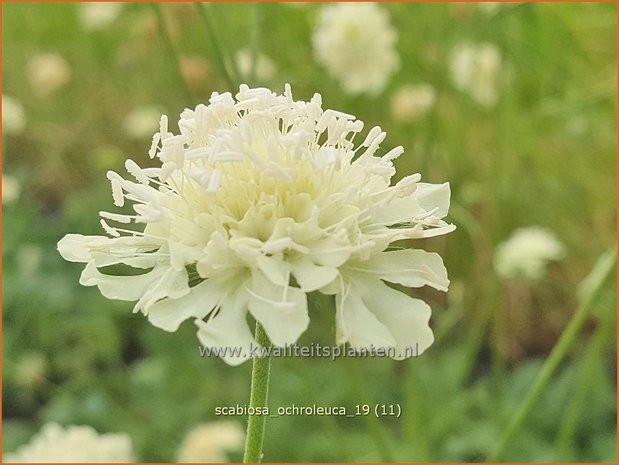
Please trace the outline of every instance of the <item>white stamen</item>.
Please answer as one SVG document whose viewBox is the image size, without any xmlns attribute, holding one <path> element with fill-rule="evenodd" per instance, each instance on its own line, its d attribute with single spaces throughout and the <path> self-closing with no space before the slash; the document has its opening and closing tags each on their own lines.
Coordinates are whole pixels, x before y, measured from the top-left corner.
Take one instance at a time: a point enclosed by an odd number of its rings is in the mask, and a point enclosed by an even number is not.
<svg viewBox="0 0 619 465">
<path fill-rule="evenodd" d="M 120 237 L 120 234 L 116 229 L 109 226 L 104 219 L 100 219 L 100 223 L 102 227 L 105 231 L 107 233 L 111 236 L 116 237 Z"/>
<path fill-rule="evenodd" d="M 404 153 L 404 149 L 402 146 L 398 146 L 389 151 L 389 152 L 382 157 L 384 160 L 391 161 L 397 158 Z"/>
<path fill-rule="evenodd" d="M 212 193 L 216 193 L 219 188 L 221 181 L 222 176 L 222 172 L 219 170 L 214 170 L 211 174 L 209 182 L 207 189 L 207 192 Z"/>
<path fill-rule="evenodd" d="M 102 211 L 100 211 L 99 214 L 102 217 L 110 220 L 115 221 L 126 224 L 131 222 L 131 216 L 122 214 L 118 214 Z"/>
<path fill-rule="evenodd" d="M 144 173 L 142 169 L 131 159 L 127 159 L 125 163 L 125 167 L 129 173 L 135 177 L 139 182 L 145 185 L 149 185 L 149 179 Z"/>
</svg>

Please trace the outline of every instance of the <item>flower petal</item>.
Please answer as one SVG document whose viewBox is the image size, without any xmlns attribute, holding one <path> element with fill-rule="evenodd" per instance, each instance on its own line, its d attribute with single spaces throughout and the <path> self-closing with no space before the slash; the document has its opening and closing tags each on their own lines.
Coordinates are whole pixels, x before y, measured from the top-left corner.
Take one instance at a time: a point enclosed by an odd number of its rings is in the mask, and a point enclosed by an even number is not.
<svg viewBox="0 0 619 465">
<path fill-rule="evenodd" d="M 419 213 L 420 207 L 415 197 L 411 196 L 399 197 L 391 200 L 373 211 L 373 222 L 389 226 L 398 223 L 404 223 L 408 222 Z"/>
<path fill-rule="evenodd" d="M 282 346 L 296 342 L 298 338 L 307 328 L 309 321 L 306 294 L 299 289 L 294 287 L 274 285 L 259 272 L 255 272 L 253 276 L 251 287 L 248 291 L 251 296 L 249 303 L 249 309 L 254 318 L 263 325 L 272 343 L 277 346 Z"/>
<path fill-rule="evenodd" d="M 278 286 L 286 286 L 289 284 L 290 270 L 290 265 L 282 259 L 277 257 L 261 255 L 255 259 L 258 267 L 269 280 L 274 284 Z"/>
<path fill-rule="evenodd" d="M 180 324 L 187 319 L 193 317 L 202 319 L 212 311 L 224 297 L 226 289 L 221 287 L 221 283 L 214 279 L 207 279 L 189 290 L 187 294 L 175 299 L 171 298 L 164 299 L 154 303 L 148 308 L 147 313 L 149 321 L 155 326 L 164 330 L 172 332 L 177 330 Z"/>
<path fill-rule="evenodd" d="M 418 249 L 402 250 L 383 252 L 365 261 L 358 261 L 351 265 L 350 269 L 372 274 L 390 282 L 401 284 L 407 287 L 420 287 L 427 285 L 442 291 L 447 291 L 449 280 L 441 257 L 437 254 Z"/>
<path fill-rule="evenodd" d="M 366 287 L 367 291 L 363 294 L 362 299 L 372 313 L 387 327 L 397 343 L 395 360 L 400 360 L 408 357 L 420 355 L 433 343 L 434 337 L 429 325 L 431 310 L 429 306 L 421 300 L 412 298 L 404 293 L 391 288 L 382 282 L 378 281 Z"/>
<path fill-rule="evenodd" d="M 291 263 L 292 273 L 301 288 L 304 292 L 311 292 L 326 286 L 335 280 L 339 273 L 337 268 L 325 266 L 317 265 L 310 259 L 306 257 L 303 257 Z"/>
<path fill-rule="evenodd" d="M 109 299 L 114 299 L 130 301 L 139 300 L 154 282 L 161 278 L 166 271 L 166 267 L 156 267 L 149 272 L 141 275 L 133 276 L 118 276 L 106 275 L 99 272 L 94 261 L 90 261 L 82 273 L 80 279 L 80 284 L 87 286 L 97 286 L 102 294 Z"/>
<path fill-rule="evenodd" d="M 418 203 L 425 211 L 430 211 L 436 208 L 439 208 L 435 215 L 442 219 L 448 214 L 450 203 L 450 183 L 436 184 L 418 182 L 416 191 L 415 191 Z"/>
<path fill-rule="evenodd" d="M 221 350 L 221 356 L 226 363 L 233 366 L 239 365 L 251 357 L 251 347 L 257 345 L 249 329 L 246 319 L 248 297 L 246 292 L 240 290 L 223 300 L 218 313 L 206 322 L 201 319 L 196 319 L 195 323 L 198 328 L 197 336 L 203 346 L 211 348 L 217 348 Z"/>
<path fill-rule="evenodd" d="M 144 242 L 143 238 L 124 237 L 116 238 L 110 238 L 103 236 L 85 236 L 77 234 L 68 234 L 57 243 L 58 252 L 68 261 L 86 263 L 94 260 L 97 267 L 108 266 L 120 263 L 139 268 L 149 268 L 154 267 L 159 257 L 156 253 L 135 256 L 139 251 L 155 250 L 158 246 Z"/>
<path fill-rule="evenodd" d="M 134 307 L 134 312 L 142 311 L 147 314 L 149 307 L 159 300 L 167 297 L 172 299 L 176 299 L 189 293 L 188 276 L 187 272 L 184 268 L 180 270 L 176 270 L 169 266 L 164 272 L 159 279 L 153 281 L 146 291 L 141 297 Z"/>
<path fill-rule="evenodd" d="M 88 263 L 91 259 L 91 251 L 89 246 L 92 242 L 107 239 L 105 236 L 86 236 L 78 234 L 67 234 L 58 242 L 57 247 L 58 251 L 65 260 L 73 262 Z"/>
<path fill-rule="evenodd" d="M 348 342 L 352 348 L 369 350 L 379 348 L 393 347 L 396 346 L 396 342 L 389 330 L 384 324 L 379 321 L 376 317 L 366 306 L 362 300 L 360 295 L 354 287 L 349 287 L 346 293 L 337 294 L 336 299 L 336 344 L 342 344 Z"/>
</svg>

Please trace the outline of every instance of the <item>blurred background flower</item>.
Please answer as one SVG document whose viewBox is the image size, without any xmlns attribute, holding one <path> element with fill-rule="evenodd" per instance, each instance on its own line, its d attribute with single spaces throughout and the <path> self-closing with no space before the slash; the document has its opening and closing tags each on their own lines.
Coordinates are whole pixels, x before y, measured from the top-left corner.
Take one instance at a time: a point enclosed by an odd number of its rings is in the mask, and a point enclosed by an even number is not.
<svg viewBox="0 0 619 465">
<path fill-rule="evenodd" d="M 545 268 L 550 261 L 556 261 L 562 258 L 565 254 L 564 246 L 552 232 L 536 226 L 518 229 L 505 241 L 498 245 L 495 253 L 494 264 L 496 271 L 500 277 L 507 279 L 524 279 L 537 280 L 545 277 Z"/>
<path fill-rule="evenodd" d="M 71 75 L 71 70 L 65 59 L 57 52 L 38 53 L 28 60 L 27 76 L 30 84 L 34 91 L 44 97 L 51 94 L 69 82 Z"/>
<path fill-rule="evenodd" d="M 87 31 L 102 30 L 109 26 L 120 14 L 125 4 L 118 2 L 85 2 L 79 4 L 77 7 L 77 12 L 78 20 L 83 29 Z"/>
<path fill-rule="evenodd" d="M 352 94 L 365 92 L 376 95 L 385 88 L 390 77 L 399 66 L 399 57 L 395 47 L 398 33 L 392 25 L 387 10 L 375 3 L 340 3 L 323 6 L 319 14 L 319 21 L 313 36 L 314 51 L 316 58 L 339 83 L 344 91 Z"/>
<path fill-rule="evenodd" d="M 29 443 L 21 447 L 14 453 L 3 455 L 4 462 L 23 463 L 125 463 L 134 461 L 131 440 L 125 433 L 99 434 L 92 428 L 88 426 L 70 426 L 66 427 L 53 423 L 48 423 L 42 427 L 41 431 L 33 437 Z"/>
<path fill-rule="evenodd" d="M 16 99 L 6 95 L 2 95 L 2 127 L 3 133 L 14 135 L 22 132 L 26 124 L 25 112 L 22 104 Z"/>
<path fill-rule="evenodd" d="M 233 421 L 218 421 L 196 425 L 185 437 L 177 451 L 177 463 L 221 463 L 230 461 L 229 452 L 240 452 L 243 448 L 245 437 L 245 433 L 239 422 Z"/>
<path fill-rule="evenodd" d="M 497 47 L 490 43 L 475 44 L 465 43 L 457 46 L 452 52 L 450 68 L 452 78 L 456 88 L 469 94 L 471 98 L 479 104 L 488 107 L 494 105 L 498 99 L 501 67 L 501 53 Z"/>
<path fill-rule="evenodd" d="M 399 88 L 393 95 L 391 101 L 391 115 L 394 120 L 398 122 L 412 122 L 422 117 L 434 106 L 436 99 L 436 90 L 429 84 L 419 84 L 415 85 L 405 85 Z"/>
</svg>

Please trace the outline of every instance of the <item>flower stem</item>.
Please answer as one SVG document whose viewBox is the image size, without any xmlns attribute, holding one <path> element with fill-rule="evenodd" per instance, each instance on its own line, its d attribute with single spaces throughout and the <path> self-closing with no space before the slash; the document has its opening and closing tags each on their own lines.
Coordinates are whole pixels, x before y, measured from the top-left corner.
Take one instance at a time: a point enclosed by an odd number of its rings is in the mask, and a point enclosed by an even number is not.
<svg viewBox="0 0 619 465">
<path fill-rule="evenodd" d="M 510 440 L 522 426 L 556 369 L 576 340 L 579 333 L 586 322 L 597 299 L 606 282 L 616 268 L 616 250 L 614 250 L 602 264 L 602 269 L 594 270 L 597 280 L 588 290 L 576 312 L 561 335 L 557 343 L 544 363 L 532 387 L 518 408 L 502 435 L 496 448 L 489 454 L 487 462 L 496 462 L 500 461 Z"/>
<path fill-rule="evenodd" d="M 270 367 L 271 356 L 269 355 L 261 357 L 255 357 L 253 361 L 249 407 L 254 409 L 266 407 L 268 394 Z M 266 415 L 249 414 L 244 457 L 244 463 L 260 463 L 263 455 L 262 450 L 266 419 Z M 257 343 L 264 348 L 270 347 L 271 343 L 263 327 L 256 321 L 255 338 Z"/>
</svg>

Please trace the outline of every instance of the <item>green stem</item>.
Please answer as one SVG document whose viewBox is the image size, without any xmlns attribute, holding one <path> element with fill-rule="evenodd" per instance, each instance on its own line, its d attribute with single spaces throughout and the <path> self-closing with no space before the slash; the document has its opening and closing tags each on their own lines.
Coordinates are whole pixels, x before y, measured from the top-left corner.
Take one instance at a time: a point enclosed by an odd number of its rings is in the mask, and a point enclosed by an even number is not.
<svg viewBox="0 0 619 465">
<path fill-rule="evenodd" d="M 270 366 L 271 357 L 269 356 L 257 357 L 253 359 L 250 399 L 249 407 L 254 409 L 254 411 L 258 408 L 263 409 L 267 404 L 269 382 Z M 262 450 L 266 420 L 266 415 L 251 415 L 250 413 L 248 420 L 247 434 L 245 448 L 244 459 L 244 463 L 260 463 L 263 456 Z M 256 323 L 255 336 L 256 342 L 261 346 L 268 349 L 272 345 L 263 327 L 258 323 Z"/>
<path fill-rule="evenodd" d="M 189 103 L 193 102 L 193 98 L 188 86 L 183 76 L 179 58 L 177 54 L 165 23 L 160 4 L 158 3 L 150 3 L 156 16 L 159 33 L 164 46 L 172 64 L 178 79 L 181 84 L 183 92 Z"/>
<path fill-rule="evenodd" d="M 544 363 L 532 387 L 512 418 L 502 435 L 497 446 L 488 456 L 487 462 L 496 462 L 500 461 L 510 440 L 519 430 L 554 373 L 575 342 L 580 331 L 586 322 L 602 288 L 616 267 L 616 248 L 611 255 L 610 259 L 605 261 L 603 270 L 593 270 L 599 273 L 597 281 L 589 288 L 580 305 L 560 337 L 557 343 Z"/>
<path fill-rule="evenodd" d="M 228 69 L 226 63 L 223 50 L 220 44 L 208 11 L 206 6 L 203 3 L 199 2 L 195 3 L 198 13 L 205 26 L 208 37 L 208 39 L 212 45 L 215 54 L 215 58 L 220 68 L 224 78 L 231 91 L 236 91 L 237 86 Z M 233 56 L 232 60 L 234 60 Z"/>
<path fill-rule="evenodd" d="M 606 334 L 605 328 L 599 328 L 592 342 L 587 351 L 580 364 L 580 371 L 574 393 L 570 396 L 570 400 L 565 409 L 556 441 L 556 451 L 558 455 L 558 460 L 562 461 L 564 460 L 569 461 L 569 456 L 571 449 L 575 443 L 574 437 L 575 437 L 581 416 L 586 407 L 589 394 L 591 391 L 591 381 L 596 374 L 595 370 L 600 368 L 596 362 L 601 355 L 606 341 Z"/>
</svg>

